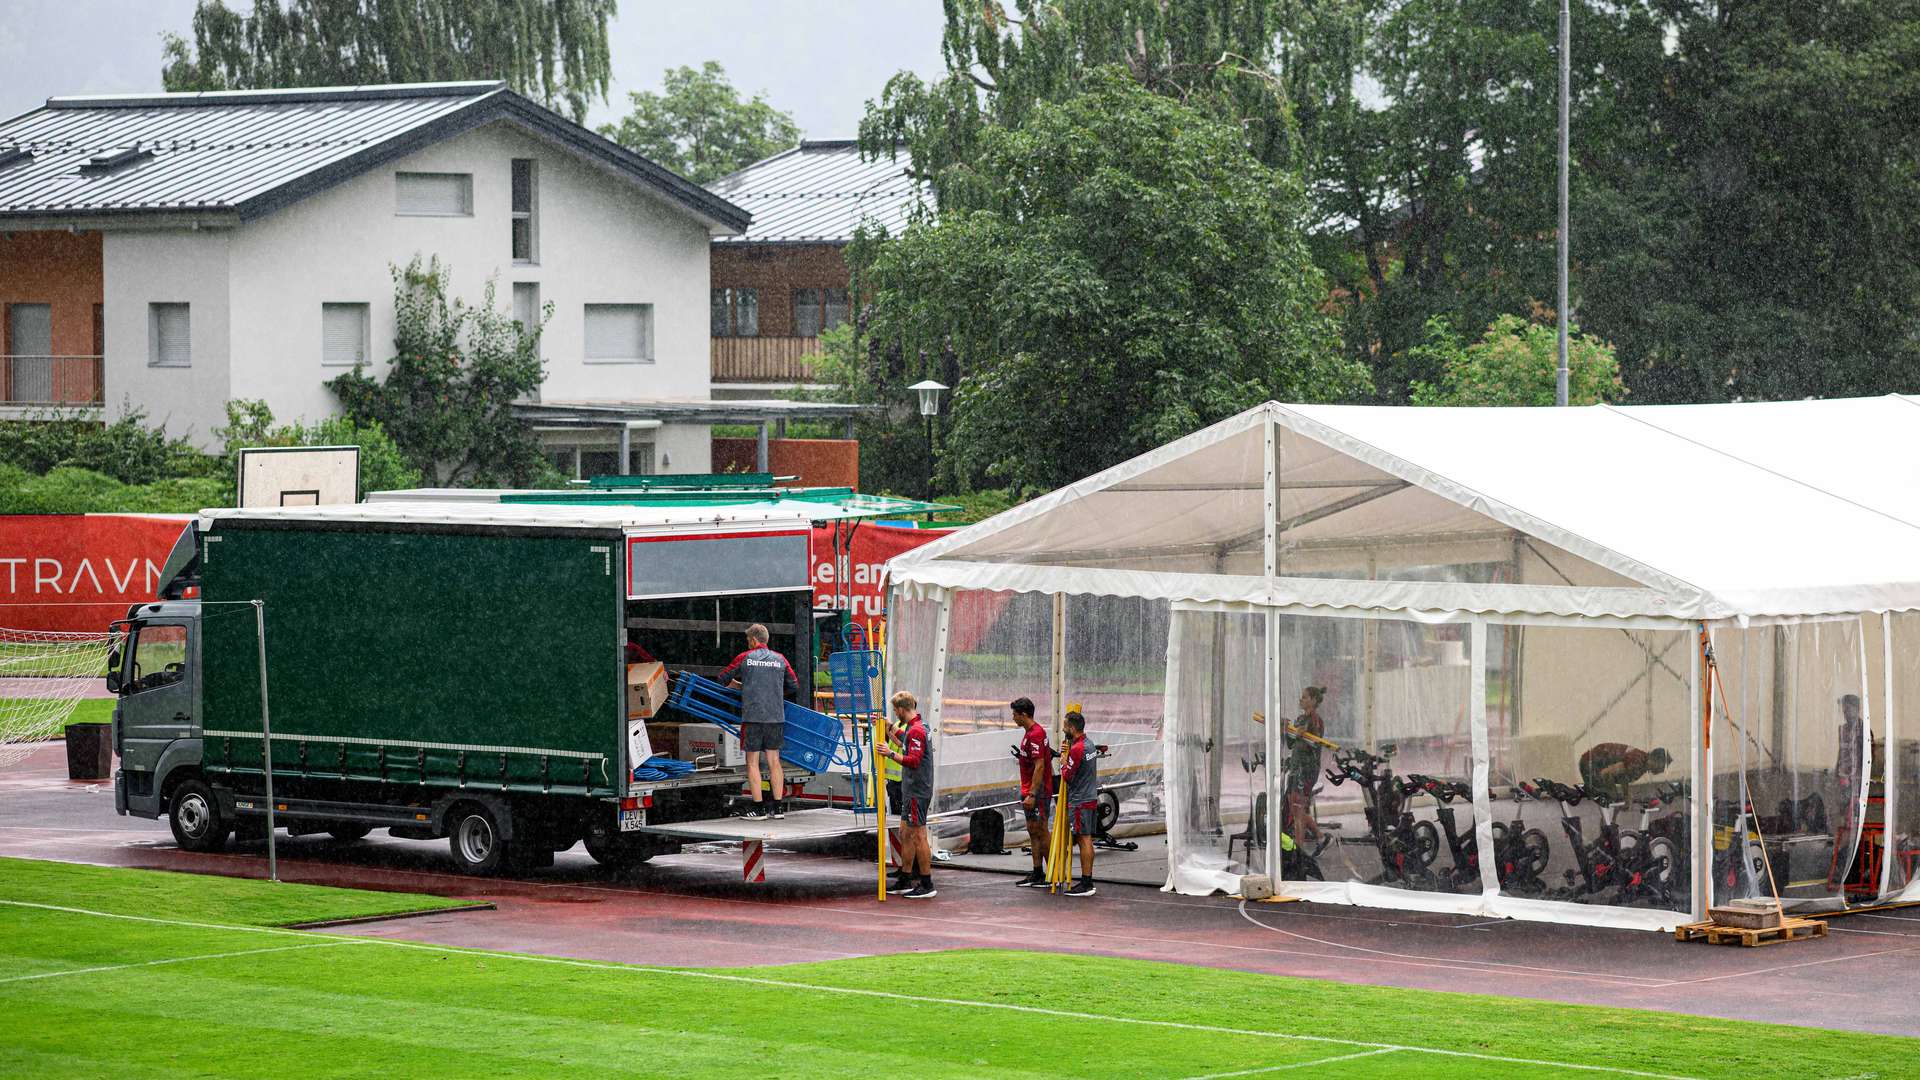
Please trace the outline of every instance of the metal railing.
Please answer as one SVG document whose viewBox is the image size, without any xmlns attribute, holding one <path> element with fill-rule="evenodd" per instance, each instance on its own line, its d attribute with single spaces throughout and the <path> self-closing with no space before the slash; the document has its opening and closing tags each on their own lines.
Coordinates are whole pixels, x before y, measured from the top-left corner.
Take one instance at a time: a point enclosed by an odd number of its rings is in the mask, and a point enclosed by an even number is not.
<svg viewBox="0 0 1920 1080">
<path fill-rule="evenodd" d="M 820 352 L 820 339 L 816 337 L 716 337 L 711 339 L 711 374 L 713 382 L 804 382 L 812 378 L 809 359 Z"/>
<path fill-rule="evenodd" d="M 67 406 L 92 406 L 104 403 L 103 356 L 16 355 L 0 354 L 0 405 Z"/>
</svg>

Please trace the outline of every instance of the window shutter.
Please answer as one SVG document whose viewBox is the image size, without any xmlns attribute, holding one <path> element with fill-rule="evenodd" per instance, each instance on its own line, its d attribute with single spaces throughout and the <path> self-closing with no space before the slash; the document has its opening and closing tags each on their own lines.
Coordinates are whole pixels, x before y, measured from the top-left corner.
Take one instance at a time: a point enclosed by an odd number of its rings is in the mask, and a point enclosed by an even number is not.
<svg viewBox="0 0 1920 1080">
<path fill-rule="evenodd" d="M 650 327 L 651 305 L 635 304 L 585 304 L 585 358 L 589 360 L 650 360 Z"/>
<path fill-rule="evenodd" d="M 190 305 L 177 303 L 158 303 L 152 305 L 154 342 L 151 363 L 160 366 L 191 366 L 190 326 Z"/>
<path fill-rule="evenodd" d="M 396 173 L 397 213 L 404 215 L 471 216 L 471 175 L 462 173 L 403 173 Z"/>
<path fill-rule="evenodd" d="M 351 365 L 365 361 L 368 307 L 364 304 L 340 303 L 323 304 L 322 334 L 322 363 L 330 365 Z"/>
</svg>

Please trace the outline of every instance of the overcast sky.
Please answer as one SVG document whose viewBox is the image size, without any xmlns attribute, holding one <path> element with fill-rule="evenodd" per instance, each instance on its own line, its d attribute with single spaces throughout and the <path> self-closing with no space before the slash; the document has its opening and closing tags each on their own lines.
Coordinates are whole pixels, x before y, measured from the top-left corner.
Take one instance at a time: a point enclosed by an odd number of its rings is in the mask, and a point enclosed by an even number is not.
<svg viewBox="0 0 1920 1080">
<path fill-rule="evenodd" d="M 623 0 L 621 17 L 609 27 L 614 76 L 609 102 L 594 104 L 588 120 L 595 125 L 625 113 L 628 90 L 657 90 L 664 69 L 718 59 L 744 94 L 763 90 L 774 105 L 793 114 L 808 138 L 853 137 L 866 100 L 877 96 L 889 76 L 904 68 L 928 77 L 940 71 L 941 3 L 933 0 Z M 12 117 L 36 107 L 51 95 L 159 91 L 160 36 L 169 30 L 189 37 L 194 0 L 0 0 L 0 117 Z M 252 0 L 226 0 L 230 9 L 251 10 Z"/>
</svg>

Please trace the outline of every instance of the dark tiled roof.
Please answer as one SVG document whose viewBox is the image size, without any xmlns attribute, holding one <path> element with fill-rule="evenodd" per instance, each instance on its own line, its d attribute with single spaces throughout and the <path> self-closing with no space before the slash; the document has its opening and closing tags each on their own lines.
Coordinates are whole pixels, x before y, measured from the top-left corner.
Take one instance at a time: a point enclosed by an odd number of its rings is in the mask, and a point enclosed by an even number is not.
<svg viewBox="0 0 1920 1080">
<path fill-rule="evenodd" d="M 752 212 L 752 226 L 742 235 L 716 239 L 724 243 L 846 243 L 864 220 L 898 234 L 919 198 L 916 186 L 906 175 L 906 158 L 863 161 L 853 141 L 810 141 L 754 164 L 709 185 L 711 191 Z"/>
<path fill-rule="evenodd" d="M 241 220 L 258 217 L 407 153 L 495 120 L 508 120 L 582 155 L 592 157 L 725 228 L 745 228 L 746 211 L 524 98 L 499 81 L 340 88 L 50 98 L 44 107 L 0 123 L 0 218 L 201 213 L 231 214 Z M 120 165 L 110 161 L 129 150 L 145 151 Z"/>
</svg>

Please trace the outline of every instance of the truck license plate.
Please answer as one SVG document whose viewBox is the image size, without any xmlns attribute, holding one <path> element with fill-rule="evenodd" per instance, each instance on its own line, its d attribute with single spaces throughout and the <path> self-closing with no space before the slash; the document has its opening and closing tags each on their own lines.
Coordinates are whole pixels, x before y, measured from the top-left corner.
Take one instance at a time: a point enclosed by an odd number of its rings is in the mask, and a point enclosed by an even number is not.
<svg viewBox="0 0 1920 1080">
<path fill-rule="evenodd" d="M 620 828 L 622 832 L 633 831 L 639 831 L 645 824 L 645 809 L 634 809 L 620 811 Z"/>
</svg>

